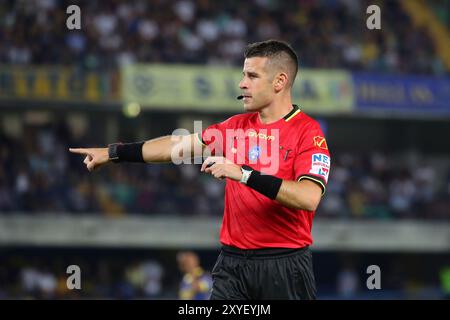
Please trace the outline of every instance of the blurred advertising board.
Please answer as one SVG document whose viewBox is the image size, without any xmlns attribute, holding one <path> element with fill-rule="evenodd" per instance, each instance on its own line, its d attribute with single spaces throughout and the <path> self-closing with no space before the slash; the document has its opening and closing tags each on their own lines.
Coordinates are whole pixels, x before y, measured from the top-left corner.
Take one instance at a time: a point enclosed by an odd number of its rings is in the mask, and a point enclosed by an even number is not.
<svg viewBox="0 0 450 320">
<path fill-rule="evenodd" d="M 16 100 L 51 101 L 84 102 L 97 103 L 117 101 L 120 97 L 119 84 L 120 86 L 119 75 L 117 72 L 89 72 L 72 68 L 65 67 L 47 66 L 32 67 L 0 66 L 0 99 Z"/>
<path fill-rule="evenodd" d="M 353 73 L 354 86 L 357 109 L 363 111 L 397 111 L 401 112 L 450 113 L 450 79 L 446 78 L 437 78 L 421 76 L 407 76 L 381 75 L 365 73 Z"/>
<path fill-rule="evenodd" d="M 232 67 L 169 65 L 142 65 L 138 64 L 124 67 L 122 71 L 122 95 L 125 102 L 135 102 L 146 108 L 168 108 L 173 109 L 239 112 L 243 110 L 242 103 L 236 99 L 240 94 L 239 83 L 242 77 L 242 69 Z M 298 104 L 304 111 L 323 112 L 351 112 L 353 105 L 353 92 L 350 74 L 342 71 L 300 70 L 293 88 L 293 103 Z"/>
</svg>

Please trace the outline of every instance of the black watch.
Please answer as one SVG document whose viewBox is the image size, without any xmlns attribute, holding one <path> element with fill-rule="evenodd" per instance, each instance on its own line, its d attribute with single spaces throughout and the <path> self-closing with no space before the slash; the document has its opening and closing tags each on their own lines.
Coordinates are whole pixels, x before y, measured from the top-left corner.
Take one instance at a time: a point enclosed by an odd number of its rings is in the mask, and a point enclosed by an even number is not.
<svg viewBox="0 0 450 320">
<path fill-rule="evenodd" d="M 121 162 L 118 155 L 117 150 L 118 145 L 121 145 L 121 143 L 113 143 L 108 145 L 108 154 L 109 160 L 115 163 Z"/>
</svg>

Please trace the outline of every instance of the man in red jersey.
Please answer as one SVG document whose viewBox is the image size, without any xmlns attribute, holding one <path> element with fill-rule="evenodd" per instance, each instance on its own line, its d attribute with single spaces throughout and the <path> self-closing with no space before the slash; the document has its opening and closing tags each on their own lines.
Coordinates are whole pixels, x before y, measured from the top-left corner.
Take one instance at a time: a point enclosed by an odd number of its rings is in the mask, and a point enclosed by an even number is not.
<svg viewBox="0 0 450 320">
<path fill-rule="evenodd" d="M 155 162 L 170 162 L 176 156 L 183 158 L 199 156 L 198 150 L 208 150 L 212 154 L 203 163 L 201 171 L 226 180 L 224 217 L 220 233 L 222 249 L 212 273 L 213 281 L 211 299 L 315 299 L 316 291 L 311 254 L 309 247 L 312 243 L 311 231 L 314 214 L 326 187 L 331 162 L 327 144 L 319 124 L 300 110 L 291 100 L 291 90 L 298 68 L 298 59 L 292 48 L 284 42 L 272 40 L 250 44 L 246 49 L 242 80 L 239 84 L 246 113 L 233 116 L 221 123 L 212 125 L 198 134 L 162 137 L 144 142 L 111 144 L 107 148 L 69 149 L 73 152 L 86 155 L 85 164 L 90 171 L 110 161 Z"/>
</svg>

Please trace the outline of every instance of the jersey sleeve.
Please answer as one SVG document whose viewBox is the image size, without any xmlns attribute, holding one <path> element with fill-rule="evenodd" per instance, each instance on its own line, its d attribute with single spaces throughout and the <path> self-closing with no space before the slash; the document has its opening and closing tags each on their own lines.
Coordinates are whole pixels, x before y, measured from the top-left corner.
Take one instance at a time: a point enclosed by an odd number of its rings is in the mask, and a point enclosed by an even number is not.
<svg viewBox="0 0 450 320">
<path fill-rule="evenodd" d="M 222 122 L 208 126 L 208 127 L 197 134 L 199 141 L 211 151 L 211 155 L 220 156 L 224 156 L 225 145 L 226 135 L 226 130 L 228 126 L 229 119 Z"/>
<path fill-rule="evenodd" d="M 331 164 L 331 159 L 326 140 L 322 131 L 318 123 L 314 123 L 307 130 L 301 139 L 300 139 L 295 159 L 294 160 L 294 169 L 296 180 L 300 181 L 304 179 L 308 179 L 319 184 L 322 189 L 322 195 L 325 193 Z"/>
</svg>

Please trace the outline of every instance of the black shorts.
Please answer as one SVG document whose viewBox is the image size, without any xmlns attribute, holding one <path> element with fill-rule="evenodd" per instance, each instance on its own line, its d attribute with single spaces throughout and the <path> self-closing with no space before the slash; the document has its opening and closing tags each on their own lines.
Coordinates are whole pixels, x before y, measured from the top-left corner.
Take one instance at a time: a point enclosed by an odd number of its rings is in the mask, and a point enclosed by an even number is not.
<svg viewBox="0 0 450 320">
<path fill-rule="evenodd" d="M 266 300 L 273 299 L 296 300 L 311 300 L 316 298 L 316 289 L 312 261 L 312 254 L 308 247 L 298 249 L 280 248 L 273 248 L 250 250 L 243 250 L 233 247 L 223 246 L 212 272 L 213 283 L 211 300 Z"/>
</svg>

